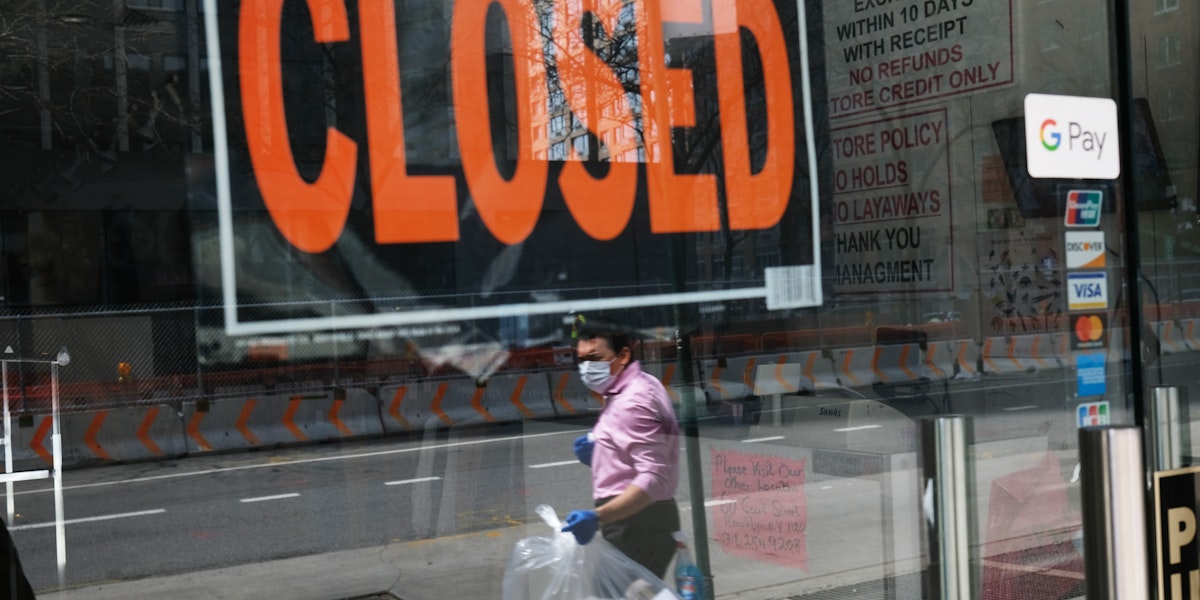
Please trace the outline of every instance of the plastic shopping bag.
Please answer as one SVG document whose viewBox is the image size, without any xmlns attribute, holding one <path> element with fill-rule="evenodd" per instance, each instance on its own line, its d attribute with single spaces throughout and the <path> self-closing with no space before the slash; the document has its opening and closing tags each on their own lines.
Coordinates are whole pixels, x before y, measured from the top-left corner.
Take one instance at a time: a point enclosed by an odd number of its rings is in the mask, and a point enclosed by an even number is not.
<svg viewBox="0 0 1200 600">
<path fill-rule="evenodd" d="M 579 545 L 571 532 L 560 532 L 562 524 L 551 507 L 541 504 L 535 510 L 552 530 L 551 536 L 524 538 L 516 543 L 508 560 L 503 582 L 503 600 L 678 600 L 678 596 L 659 578 L 606 541 L 598 534 L 587 545 Z"/>
</svg>

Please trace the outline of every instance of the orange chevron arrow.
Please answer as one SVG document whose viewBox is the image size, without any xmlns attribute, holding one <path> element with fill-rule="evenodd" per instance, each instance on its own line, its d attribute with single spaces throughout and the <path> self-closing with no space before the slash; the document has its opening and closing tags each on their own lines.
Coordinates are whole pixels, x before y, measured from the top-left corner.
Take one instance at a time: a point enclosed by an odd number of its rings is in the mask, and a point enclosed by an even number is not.
<svg viewBox="0 0 1200 600">
<path fill-rule="evenodd" d="M 662 382 L 664 386 L 669 386 L 674 374 L 675 368 L 676 367 L 675 363 L 668 363 L 665 369 Z"/>
<path fill-rule="evenodd" d="M 813 384 L 815 389 L 816 383 L 814 372 L 816 357 L 816 352 L 810 352 L 804 368 L 804 374 Z"/>
<path fill-rule="evenodd" d="M 485 387 L 476 387 L 471 404 L 473 408 L 489 422 L 493 422 L 497 420 L 487 411 L 486 407 L 483 406 L 481 401 L 485 391 Z"/>
<path fill-rule="evenodd" d="M 743 371 L 743 382 L 748 388 L 753 389 L 754 385 L 754 371 L 756 363 L 756 358 L 752 357 L 748 359 L 746 366 Z"/>
<path fill-rule="evenodd" d="M 926 351 L 925 362 L 927 367 L 941 378 L 946 378 L 947 374 L 935 364 L 935 358 L 937 345 L 931 344 Z"/>
<path fill-rule="evenodd" d="M 968 364 L 965 359 L 965 354 L 967 349 L 968 343 L 967 341 L 962 341 L 959 346 L 959 350 L 956 356 L 956 362 L 965 371 L 971 374 L 975 374 L 975 368 Z"/>
<path fill-rule="evenodd" d="M 206 413 L 198 411 L 196 411 L 191 418 L 187 427 L 187 433 L 198 445 L 201 450 L 206 451 L 212 451 L 213 447 L 204 437 L 199 430 L 199 426 Z"/>
<path fill-rule="evenodd" d="M 329 413 L 328 417 L 331 422 L 343 436 L 353 436 L 353 432 L 349 429 L 339 417 L 339 413 L 344 403 L 344 400 L 335 398 Z"/>
<path fill-rule="evenodd" d="M 847 376 L 848 380 L 855 386 L 860 385 L 859 381 L 850 370 L 849 366 L 855 351 L 851 349 L 846 351 L 843 361 L 842 368 L 842 372 Z"/>
<path fill-rule="evenodd" d="M 917 375 L 907 366 L 907 356 L 914 346 L 906 345 L 902 347 L 899 359 L 900 363 L 900 367 L 904 373 L 908 376 L 909 379 L 914 381 L 918 379 Z"/>
<path fill-rule="evenodd" d="M 710 380 L 710 385 L 717 391 L 723 399 L 726 395 L 724 388 L 720 383 L 719 376 L 722 371 L 722 367 L 718 363 L 714 365 Z"/>
<path fill-rule="evenodd" d="M 148 409 L 146 414 L 137 430 L 137 437 L 148 450 L 153 454 L 157 456 L 162 456 L 163 452 L 150 436 L 149 433 L 151 427 L 156 419 L 160 409 L 158 406 L 153 406 Z"/>
<path fill-rule="evenodd" d="M 302 400 L 302 396 L 292 396 L 290 402 L 283 419 L 283 423 L 288 430 L 300 441 L 306 441 L 308 437 L 294 422 L 294 417 L 299 407 Z"/>
<path fill-rule="evenodd" d="M 260 441 L 248 426 L 248 420 L 258 401 L 254 398 L 246 400 L 236 422 L 236 428 L 251 445 L 261 445 Z"/>
<path fill-rule="evenodd" d="M 563 373 L 560 378 L 553 395 L 556 400 L 566 409 L 568 413 L 574 414 L 576 411 L 567 400 L 564 394 L 565 388 L 569 381 L 569 377 L 573 375 L 572 373 Z"/>
<path fill-rule="evenodd" d="M 46 450 L 43 443 L 44 439 L 49 433 L 52 427 L 53 421 L 51 416 L 44 416 L 37 430 L 30 441 L 30 446 L 32 450 L 48 464 L 53 465 L 53 455 Z"/>
<path fill-rule="evenodd" d="M 874 374 L 881 382 L 887 383 L 888 379 L 880 369 L 879 364 L 879 360 L 884 347 L 881 346 L 875 346 L 871 367 Z"/>
<path fill-rule="evenodd" d="M 992 371 L 1000 371 L 990 359 L 991 353 L 991 347 L 995 338 L 988 338 L 985 340 L 982 357 L 984 362 L 991 366 Z M 962 359 L 962 355 L 965 350 L 965 345 L 960 349 L 959 358 L 959 365 L 966 367 L 965 363 Z"/>
<path fill-rule="evenodd" d="M 523 375 L 519 376 L 510 399 L 512 404 L 516 406 L 521 413 L 527 418 L 534 418 L 535 414 L 523 404 L 520 398 L 521 395 L 526 382 L 527 377 Z"/>
<path fill-rule="evenodd" d="M 97 442 L 96 437 L 107 416 L 107 411 L 100 410 L 96 413 L 85 433 L 83 440 L 90 450 L 99 458 L 103 460 L 111 460 L 111 458 L 101 445 Z"/>
<path fill-rule="evenodd" d="M 448 415 L 441 410 L 440 406 L 448 387 L 448 382 L 442 382 L 439 386 L 435 394 L 431 407 L 432 412 L 448 425 L 453 426 L 455 422 Z"/>
<path fill-rule="evenodd" d="M 785 390 L 789 393 L 797 391 L 794 387 L 790 385 L 782 375 L 782 371 L 787 359 L 786 354 L 782 354 L 778 357 L 774 373 L 774 379 L 781 385 L 781 389 Z"/>
<path fill-rule="evenodd" d="M 403 399 L 406 394 L 407 386 L 402 386 L 397 389 L 388 411 L 391 416 L 406 429 L 412 429 L 412 425 L 402 416 L 399 410 Z"/>
</svg>

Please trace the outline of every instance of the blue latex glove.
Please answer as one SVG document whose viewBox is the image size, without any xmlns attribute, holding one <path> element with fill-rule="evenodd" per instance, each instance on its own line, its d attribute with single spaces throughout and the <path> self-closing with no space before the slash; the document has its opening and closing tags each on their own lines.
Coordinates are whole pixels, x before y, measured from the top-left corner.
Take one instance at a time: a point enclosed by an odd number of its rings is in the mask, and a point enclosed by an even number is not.
<svg viewBox="0 0 1200 600">
<path fill-rule="evenodd" d="M 584 545 L 590 542 L 597 530 L 599 525 L 599 518 L 597 512 L 590 510 L 576 510 L 569 513 L 564 526 L 561 531 L 572 533 L 580 545 Z"/>
<path fill-rule="evenodd" d="M 585 465 L 590 466 L 595 442 L 590 439 L 590 434 L 586 434 L 575 439 L 573 449 L 575 454 L 580 462 Z"/>
</svg>

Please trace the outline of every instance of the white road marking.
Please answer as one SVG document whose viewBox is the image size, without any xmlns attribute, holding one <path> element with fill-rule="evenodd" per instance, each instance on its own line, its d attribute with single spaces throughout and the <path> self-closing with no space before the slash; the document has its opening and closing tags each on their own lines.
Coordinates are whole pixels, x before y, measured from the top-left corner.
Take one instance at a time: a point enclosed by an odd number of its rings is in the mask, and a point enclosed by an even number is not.
<svg viewBox="0 0 1200 600">
<path fill-rule="evenodd" d="M 562 461 L 532 465 L 529 465 L 529 468 L 533 469 L 537 469 L 561 466 L 577 464 L 579 462 L 575 460 L 569 460 L 567 461 Z"/>
<path fill-rule="evenodd" d="M 742 443 L 753 443 L 773 441 L 779 440 L 786 439 L 786 436 L 769 436 L 771 437 L 766 437 L 749 439 L 741 440 Z"/>
<path fill-rule="evenodd" d="M 345 455 L 288 460 L 249 465 L 208 469 L 191 472 L 141 477 L 121 480 L 63 486 L 63 490 L 70 490 L 155 481 L 228 472 L 267 468 L 277 468 L 283 466 L 364 458 L 419 452 L 438 449 L 506 442 L 559 435 L 579 435 L 578 431 L 569 430 L 567 431 L 553 432 L 458 442 L 450 442 L 425 446 Z M 14 492 L 13 496 L 20 495 L 52 492 L 53 488 Z"/>
<path fill-rule="evenodd" d="M 1019 411 L 1035 409 L 1039 407 L 1036 405 L 1021 405 L 1023 406 L 1010 407 L 1006 407 L 1001 410 L 1008 411 Z"/>
<path fill-rule="evenodd" d="M 390 482 L 385 482 L 384 485 L 389 486 L 401 485 L 418 483 L 441 480 L 441 478 L 437 476 L 432 476 L 430 477 L 426 477 L 403 480 L 392 481 Z"/>
<path fill-rule="evenodd" d="M 64 520 L 64 525 L 69 525 L 81 523 L 127 518 L 165 513 L 166 509 L 154 509 L 142 511 L 105 515 L 83 518 Z M 31 529 L 54 527 L 55 522 L 42 523 L 12 526 L 7 528 L 11 531 L 15 531 Z"/>
<path fill-rule="evenodd" d="M 831 485 L 827 485 L 819 487 L 822 490 L 826 490 L 831 489 L 834 487 Z"/>
<path fill-rule="evenodd" d="M 851 427 L 833 429 L 834 432 L 849 432 L 876 429 L 883 427 L 877 423 L 872 425 L 866 425 Z"/>
<path fill-rule="evenodd" d="M 267 501 L 299 497 L 300 493 L 290 493 L 286 494 L 283 494 L 268 496 L 240 499 L 239 502 L 246 503 L 250 503 Z"/>
</svg>

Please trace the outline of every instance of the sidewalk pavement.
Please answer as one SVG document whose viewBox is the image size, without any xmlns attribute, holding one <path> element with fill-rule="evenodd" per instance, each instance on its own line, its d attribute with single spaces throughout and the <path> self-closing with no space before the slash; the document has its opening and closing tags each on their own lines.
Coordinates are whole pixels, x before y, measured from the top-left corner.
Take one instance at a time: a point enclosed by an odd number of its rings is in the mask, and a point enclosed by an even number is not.
<svg viewBox="0 0 1200 600">
<path fill-rule="evenodd" d="M 499 598 L 505 565 L 512 546 L 523 537 L 544 534 L 540 523 L 381 546 L 128 581 L 105 582 L 62 591 L 42 590 L 37 597 L 44 600 L 160 600 L 177 598 L 191 600 L 259 600 L 265 597 L 293 600 L 443 600 L 447 598 Z M 763 586 L 763 574 L 752 568 L 722 575 L 716 586 L 721 600 L 838 600 L 857 597 L 882 597 L 878 571 L 872 568 L 827 576 L 807 577 L 781 584 Z M 908 564 L 897 581 L 902 595 L 920 594 L 920 574 L 915 572 L 916 564 Z"/>
<path fill-rule="evenodd" d="M 544 525 L 536 523 L 473 533 L 352 550 L 134 580 L 104 582 L 66 590 L 41 590 L 37 598 L 44 600 L 159 600 L 176 598 L 192 600 L 259 600 L 266 597 L 294 600 L 443 600 L 447 598 L 499 598 L 505 565 L 512 547 L 519 539 L 533 535 L 544 535 Z M 847 573 L 835 578 L 825 577 L 810 578 L 771 588 L 761 588 L 761 578 L 751 571 L 721 576 L 717 588 L 720 598 L 742 600 L 779 600 L 798 597 L 823 589 L 833 589 L 871 575 L 867 573 Z"/>
</svg>

